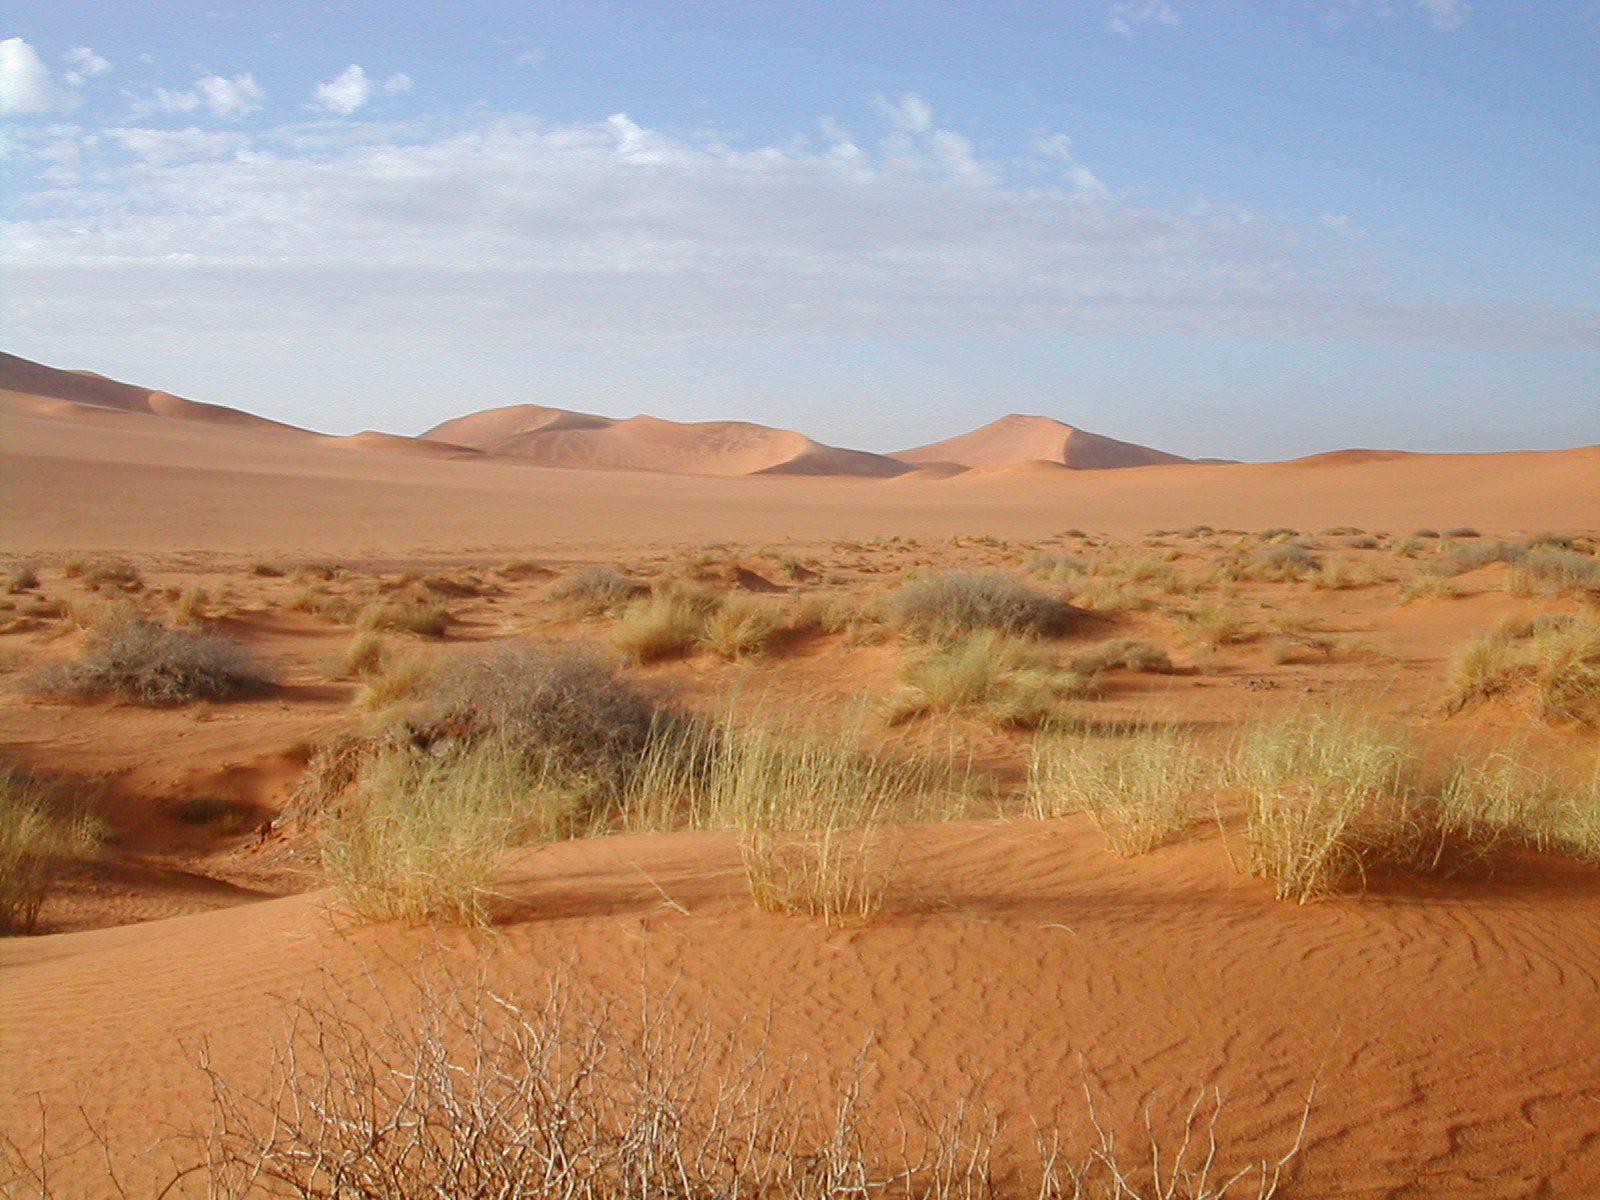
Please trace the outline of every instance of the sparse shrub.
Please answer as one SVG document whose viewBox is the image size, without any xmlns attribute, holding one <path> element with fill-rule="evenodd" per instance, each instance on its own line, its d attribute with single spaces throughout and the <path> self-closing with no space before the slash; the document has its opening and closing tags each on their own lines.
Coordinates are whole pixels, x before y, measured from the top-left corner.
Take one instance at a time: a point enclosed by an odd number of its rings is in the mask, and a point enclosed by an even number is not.
<svg viewBox="0 0 1600 1200">
<path fill-rule="evenodd" d="M 1389 857 L 1408 858 L 1416 853 L 1417 753 L 1411 742 L 1393 730 L 1353 714 L 1337 712 L 1304 712 L 1254 726 L 1245 732 L 1232 762 L 1235 781 L 1245 792 L 1251 870 L 1272 882 L 1278 897 L 1303 903 L 1328 893 L 1362 870 L 1364 850 L 1374 847 Z"/>
<path fill-rule="evenodd" d="M 371 676 L 381 669 L 387 657 L 387 644 L 381 635 L 373 630 L 364 630 L 356 633 L 340 653 L 324 659 L 321 665 L 323 672 L 328 679 L 337 681 Z"/>
<path fill-rule="evenodd" d="M 1445 531 L 1445 536 L 1460 539 L 1474 539 L 1481 536 L 1480 532 L 1476 529 L 1471 527 L 1462 526 L 1460 527 L 1455 527 Z"/>
<path fill-rule="evenodd" d="M 36 589 L 40 582 L 36 568 L 30 563 L 10 563 L 0 569 L 0 593 L 9 595 Z"/>
<path fill-rule="evenodd" d="M 1056 536 L 1063 539 L 1069 538 L 1081 540 L 1089 538 L 1090 534 L 1080 529 L 1070 528 L 1060 532 Z"/>
<path fill-rule="evenodd" d="M 954 639 L 982 630 L 1028 637 L 1046 637 L 1066 632 L 1083 614 L 1067 602 L 1018 582 L 1003 574 L 988 572 L 949 572 L 929 576 L 903 585 L 888 599 L 893 618 L 909 633 L 938 640 Z"/>
<path fill-rule="evenodd" d="M 1299 530 L 1289 527 L 1269 527 L 1255 536 L 1262 542 L 1282 541 L 1299 536 Z"/>
<path fill-rule="evenodd" d="M 1140 588 L 1123 580 L 1089 579 L 1080 584 L 1074 591 L 1073 598 L 1078 605 L 1097 614 L 1110 617 L 1151 610 L 1157 606 L 1156 600 Z"/>
<path fill-rule="evenodd" d="M 8 765 L 0 764 L 0 935 L 33 933 L 43 904 L 62 861 L 90 853 L 99 838 L 99 828 L 82 807 L 37 778 Z"/>
<path fill-rule="evenodd" d="M 1027 794 L 1030 813 L 1040 818 L 1054 818 L 1078 812 L 1089 813 L 1118 855 L 1144 854 L 1182 834 L 1192 821 L 1196 796 L 1218 786 L 1220 778 L 1215 755 L 1198 747 L 1193 734 L 1177 728 L 1124 725 L 1101 728 L 1092 734 L 1076 733 L 1044 737 L 1036 744 L 1031 762 Z"/>
<path fill-rule="evenodd" d="M 374 601 L 360 609 L 355 618 L 359 628 L 370 631 L 408 632 L 421 636 L 438 638 L 444 635 L 450 623 L 450 613 L 443 604 L 417 601 Z"/>
<path fill-rule="evenodd" d="M 414 655 L 396 655 L 384 653 L 380 662 L 361 675 L 361 685 L 352 700 L 353 706 L 364 711 L 379 712 L 416 698 L 422 690 L 431 673 L 432 665 L 426 660 Z"/>
<path fill-rule="evenodd" d="M 142 577 L 138 568 L 132 563 L 119 559 L 99 559 L 75 557 L 67 561 L 62 571 L 68 578 L 79 578 L 93 588 L 108 588 L 126 591 L 137 591 L 143 587 Z"/>
<path fill-rule="evenodd" d="M 217 837 L 236 838 L 258 830 L 266 821 L 266 815 L 256 806 L 248 802 L 226 797 L 210 796 L 188 796 L 165 805 L 165 813 L 180 824 L 203 829 Z"/>
<path fill-rule="evenodd" d="M 1173 612 L 1173 617 L 1196 643 L 1214 648 L 1245 643 L 1254 639 L 1256 635 L 1243 611 L 1236 606 L 1223 603 L 1208 603 Z"/>
<path fill-rule="evenodd" d="M 147 704 L 169 704 L 228 698 L 269 687 L 274 676 L 236 641 L 221 634 L 166 629 L 136 614 L 118 613 L 91 629 L 80 658 L 47 668 L 33 675 L 30 685 L 38 692 L 84 698 L 112 695 Z"/>
<path fill-rule="evenodd" d="M 254 576 L 264 578 L 276 578 L 283 577 L 286 572 L 281 566 L 268 562 L 256 562 L 250 566 L 250 573 Z"/>
<path fill-rule="evenodd" d="M 1075 582 L 1087 574 L 1087 564 L 1080 558 L 1074 556 L 1042 554 L 1036 557 L 1028 566 L 1029 574 L 1047 584 L 1064 585 Z"/>
<path fill-rule="evenodd" d="M 551 573 L 548 568 L 544 567 L 539 561 L 531 558 L 515 558 L 507 561 L 498 568 L 498 573 L 506 578 L 515 579 L 541 578 Z"/>
<path fill-rule="evenodd" d="M 1273 581 L 1291 581 L 1319 568 L 1319 560 L 1305 547 L 1289 542 L 1264 546 L 1253 553 L 1245 565 L 1251 578 Z"/>
<path fill-rule="evenodd" d="M 1076 656 L 1072 663 L 1073 670 L 1085 676 L 1093 676 L 1105 670 L 1116 668 L 1152 673 L 1165 674 L 1173 671 L 1173 664 L 1165 651 L 1147 641 L 1130 638 L 1113 638 L 1100 643 Z"/>
<path fill-rule="evenodd" d="M 717 604 L 716 598 L 707 593 L 704 598 L 681 588 L 663 590 L 633 602 L 624 610 L 609 635 L 610 644 L 619 653 L 633 662 L 648 663 L 691 652 L 704 636 Z"/>
<path fill-rule="evenodd" d="M 1517 544 L 1500 541 L 1490 541 L 1467 546 L 1457 546 L 1446 557 L 1426 565 L 1424 569 L 1432 573 L 1447 577 L 1460 575 L 1494 563 L 1518 564 L 1527 557 L 1524 547 Z"/>
<path fill-rule="evenodd" d="M 1455 600 L 1461 598 L 1462 592 L 1461 587 L 1452 580 L 1429 573 L 1424 573 L 1404 582 L 1399 589 L 1400 602 L 1407 603 L 1421 599 Z"/>
<path fill-rule="evenodd" d="M 1472 703 L 1526 692 L 1540 717 L 1570 720 L 1589 725 L 1600 724 L 1600 614 L 1548 614 L 1541 619 L 1506 622 L 1494 630 L 1463 645 L 1452 658 L 1447 678 L 1451 691 L 1446 711 L 1458 712 Z"/>
<path fill-rule="evenodd" d="M 1436 861 L 1454 847 L 1464 844 L 1485 855 L 1504 843 L 1527 845 L 1543 850 L 1568 853 L 1592 862 L 1600 862 L 1600 760 L 1587 780 L 1579 780 L 1547 762 L 1534 761 L 1525 746 L 1498 746 L 1491 751 L 1456 754 L 1447 764 L 1436 792 L 1432 817 L 1439 833 Z"/>
<path fill-rule="evenodd" d="M 1423 528 L 1412 531 L 1411 537 L 1418 539 L 1431 540 L 1436 540 L 1440 538 L 1440 533 L 1436 530 L 1429 528 Z"/>
<path fill-rule="evenodd" d="M 1573 551 L 1579 548 L 1576 539 L 1570 535 L 1550 532 L 1543 532 L 1527 538 L 1524 544 L 1529 551 L 1548 549 Z"/>
<path fill-rule="evenodd" d="M 1375 550 L 1381 547 L 1378 539 L 1370 535 L 1354 535 L 1342 537 L 1341 544 L 1347 548 L 1361 550 Z"/>
<path fill-rule="evenodd" d="M 792 628 L 781 610 L 771 603 L 747 595 L 732 595 L 724 599 L 705 624 L 701 639 L 708 649 L 725 659 L 736 661 L 769 653 Z"/>
<path fill-rule="evenodd" d="M 1084 696 L 1094 690 L 1093 674 L 1056 667 L 1037 643 L 990 630 L 946 645 L 908 665 L 902 672 L 903 688 L 884 703 L 884 716 L 893 724 L 930 712 L 968 711 L 997 725 L 1034 728 L 1054 720 L 1062 700 Z"/>
<path fill-rule="evenodd" d="M 563 606 L 575 615 L 588 617 L 601 616 L 618 610 L 647 594 L 649 589 L 611 566 L 590 565 L 581 568 L 557 581 L 548 591 L 548 599 Z"/>
<path fill-rule="evenodd" d="M 1521 594 L 1576 592 L 1600 592 L 1600 561 L 1576 550 L 1558 549 L 1531 549 L 1515 565 L 1507 582 L 1508 590 Z"/>
<path fill-rule="evenodd" d="M 175 602 L 173 610 L 173 619 L 182 624 L 194 624 L 203 620 L 211 600 L 210 594 L 203 584 L 195 583 L 183 589 Z"/>
<path fill-rule="evenodd" d="M 1413 537 L 1408 537 L 1395 540 L 1391 546 L 1391 552 L 1395 557 L 1404 558 L 1415 558 L 1427 547 L 1420 539 Z"/>
<path fill-rule="evenodd" d="M 1371 563 L 1331 559 L 1324 562 L 1310 577 L 1310 584 L 1318 590 L 1338 590 L 1371 586 L 1383 581 L 1383 577 Z"/>
</svg>

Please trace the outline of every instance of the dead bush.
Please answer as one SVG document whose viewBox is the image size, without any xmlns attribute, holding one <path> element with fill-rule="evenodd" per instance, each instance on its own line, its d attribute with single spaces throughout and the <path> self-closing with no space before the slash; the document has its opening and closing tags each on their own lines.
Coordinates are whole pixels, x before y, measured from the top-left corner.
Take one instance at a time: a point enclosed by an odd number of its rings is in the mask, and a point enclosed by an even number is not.
<svg viewBox="0 0 1600 1200">
<path fill-rule="evenodd" d="M 90 630 L 80 657 L 43 669 L 30 677 L 29 686 L 36 692 L 82 698 L 117 696 L 143 704 L 177 704 L 230 698 L 269 687 L 274 681 L 274 674 L 237 641 L 218 633 L 168 629 L 134 613 L 118 612 Z"/>
</svg>

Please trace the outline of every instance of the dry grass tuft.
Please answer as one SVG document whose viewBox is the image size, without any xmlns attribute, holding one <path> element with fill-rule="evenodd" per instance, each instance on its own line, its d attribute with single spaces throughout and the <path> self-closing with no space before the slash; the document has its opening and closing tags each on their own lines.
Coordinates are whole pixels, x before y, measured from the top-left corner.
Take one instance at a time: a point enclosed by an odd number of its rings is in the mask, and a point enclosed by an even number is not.
<svg viewBox="0 0 1600 1200">
<path fill-rule="evenodd" d="M 1028 798 L 1030 813 L 1048 819 L 1078 812 L 1088 813 L 1106 836 L 1114 852 L 1124 855 L 1143 854 L 1180 836 L 1192 823 L 1197 795 L 1215 789 L 1220 781 L 1214 755 L 1206 754 L 1191 734 L 1179 728 L 1126 726 L 1047 737 L 1037 742 L 1030 768 Z"/>
<path fill-rule="evenodd" d="M 275 681 L 272 673 L 237 642 L 221 634 L 166 629 L 135 613 L 115 612 L 91 628 L 79 659 L 45 668 L 30 677 L 29 686 L 37 692 L 81 698 L 117 696 L 142 704 L 177 704 L 229 698 L 267 688 Z"/>
<path fill-rule="evenodd" d="M 1047 637 L 1065 633 L 1084 615 L 1064 600 L 994 572 L 946 572 L 905 583 L 888 600 L 893 619 L 911 635 L 938 640 L 955 640 L 980 630 L 1025 637 Z"/>
<path fill-rule="evenodd" d="M 377 631 L 365 630 L 355 634 L 347 645 L 337 654 L 328 656 L 320 664 L 326 679 L 337 681 L 355 678 L 365 679 L 379 673 L 389 656 L 386 640 Z"/>
<path fill-rule="evenodd" d="M 575 616 L 594 617 L 616 612 L 645 595 L 649 589 L 610 566 L 591 565 L 583 567 L 560 579 L 549 590 L 546 597 Z"/>
<path fill-rule="evenodd" d="M 1062 701 L 1087 695 L 1094 691 L 1095 673 L 1058 667 L 1039 643 L 989 630 L 946 645 L 907 665 L 902 672 L 903 688 L 884 702 L 883 714 L 892 725 L 932 712 L 968 712 L 993 724 L 1033 729 L 1057 719 Z"/>
<path fill-rule="evenodd" d="M 421 601 L 375 601 L 360 609 L 355 616 L 355 622 L 361 630 L 403 632 L 431 638 L 443 637 L 451 621 L 447 607 L 441 604 Z"/>
<path fill-rule="evenodd" d="M 1445 709 L 1452 714 L 1475 703 L 1516 694 L 1529 695 L 1541 719 L 1565 719 L 1588 725 L 1600 724 L 1600 613 L 1549 614 L 1536 618 L 1512 619 L 1458 649 L 1449 666 L 1447 678 L 1451 693 Z"/>
<path fill-rule="evenodd" d="M 29 934 L 36 928 L 38 916 L 61 862 L 90 854 L 101 835 L 98 823 L 88 816 L 83 805 L 35 777 L 7 765 L 0 765 L 0 935 Z"/>
<path fill-rule="evenodd" d="M 1072 670 L 1086 676 L 1094 676 L 1103 671 L 1115 668 L 1158 674 L 1172 673 L 1174 667 L 1167 652 L 1147 641 L 1130 638 L 1113 638 L 1100 643 L 1076 656 L 1072 662 Z"/>
</svg>

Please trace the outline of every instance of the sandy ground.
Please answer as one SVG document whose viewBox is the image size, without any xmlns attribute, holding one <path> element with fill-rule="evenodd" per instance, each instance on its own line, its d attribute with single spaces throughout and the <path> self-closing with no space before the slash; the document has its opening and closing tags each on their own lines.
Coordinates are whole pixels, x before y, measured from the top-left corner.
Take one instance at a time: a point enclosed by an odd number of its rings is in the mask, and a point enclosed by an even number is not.
<svg viewBox="0 0 1600 1200">
<path fill-rule="evenodd" d="M 1536 724 L 1513 706 L 1442 715 L 1443 671 L 1453 648 L 1507 616 L 1573 609 L 1579 601 L 1509 594 L 1500 565 L 1459 577 L 1452 596 L 1401 600 L 1420 562 L 1344 545 L 1332 525 L 1397 535 L 1469 524 L 1488 534 L 1600 528 L 1600 449 L 1464 457 L 1340 455 L 1294 464 L 1165 466 L 1102 472 L 1003 470 L 946 479 L 705 478 L 437 457 L 383 441 L 345 444 L 142 412 L 0 413 L 7 557 L 37 562 L 41 585 L 0 614 L 0 665 L 9 681 L 75 652 L 83 639 L 71 616 L 117 599 L 67 574 L 73 556 L 116 553 L 139 567 L 139 601 L 163 612 L 184 587 L 205 587 L 204 621 L 280 664 L 282 686 L 258 699 L 174 708 L 66 703 L 13 688 L 0 698 L 0 744 L 12 761 L 84 782 L 113 832 L 98 860 L 73 869 L 45 909 L 43 935 L 0 941 L 0 1129 L 31 1152 L 46 1113 L 58 1196 L 112 1195 L 96 1131 L 132 1195 L 153 1194 L 180 1148 L 164 1139 L 205 1113 L 201 1052 L 240 1086 L 264 1088 L 290 997 L 324 980 L 375 979 L 397 996 L 421 959 L 489 973 L 512 994 L 536 998 L 553 972 L 581 992 L 656 995 L 678 1025 L 727 1032 L 758 1019 L 776 1059 L 805 1062 L 796 1087 L 824 1096 L 867 1046 L 875 1094 L 935 1106 L 978 1095 L 1020 1162 L 1038 1120 L 1076 1146 L 1088 1140 L 1087 1093 L 1106 1122 L 1139 1136 L 1146 1103 L 1169 1135 L 1198 1088 L 1220 1088 L 1219 1136 L 1235 1161 L 1281 1154 L 1309 1114 L 1288 1197 L 1590 1197 L 1600 1185 L 1600 871 L 1553 856 L 1521 854 L 1459 877 L 1372 879 L 1364 892 L 1295 907 L 1237 869 L 1238 831 L 1205 825 L 1183 842 L 1132 860 L 1113 856 L 1088 819 L 1026 820 L 1015 797 L 1033 735 L 952 717 L 907 728 L 907 745 L 952 739 L 996 780 L 995 816 L 904 831 L 884 913 L 848 929 L 757 911 L 745 891 L 736 837 L 716 832 L 621 836 L 517 852 L 500 883 L 510 903 L 492 932 L 354 925 L 278 840 L 259 836 L 319 744 L 357 725 L 353 682 L 330 679 L 322 662 L 350 640 L 350 624 L 297 607 L 294 568 L 327 563 L 344 570 L 316 587 L 353 601 L 411 588 L 430 574 L 460 584 L 445 639 L 395 638 L 421 656 L 506 636 L 605 640 L 610 623 L 565 617 L 544 598 L 552 581 L 580 562 L 613 562 L 641 578 L 694 573 L 717 588 L 738 587 L 736 568 L 814 596 L 872 597 L 909 571 L 956 567 L 1023 571 L 1038 554 L 1159 557 L 1196 569 L 1226 550 L 1231 535 L 1146 536 L 1200 522 L 1251 531 L 1284 524 L 1312 532 L 1320 554 L 1371 569 L 1358 587 L 1250 584 L 1234 599 L 1258 625 L 1292 612 L 1327 642 L 1276 662 L 1260 641 L 1206 650 L 1187 640 L 1168 603 L 1087 626 L 1059 647 L 1067 655 L 1109 636 L 1143 636 L 1172 652 L 1176 674 L 1113 673 L 1083 712 L 1094 721 L 1175 721 L 1218 730 L 1301 701 L 1343 696 L 1418 729 L 1432 745 L 1519 740 L 1553 761 L 1589 762 L 1593 731 Z M 640 672 L 707 710 L 734 691 L 832 720 L 892 688 L 906 648 L 827 634 L 754 664 L 694 655 Z M 783 582 L 783 555 L 807 565 L 802 581 Z M 184 815 L 196 797 L 218 803 L 205 820 Z"/>
</svg>

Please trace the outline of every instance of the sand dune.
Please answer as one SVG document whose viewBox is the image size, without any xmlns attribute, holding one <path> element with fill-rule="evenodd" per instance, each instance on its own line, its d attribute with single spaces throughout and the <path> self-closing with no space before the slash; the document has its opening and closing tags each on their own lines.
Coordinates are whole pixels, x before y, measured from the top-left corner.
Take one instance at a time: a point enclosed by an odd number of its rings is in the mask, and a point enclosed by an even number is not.
<svg viewBox="0 0 1600 1200">
<path fill-rule="evenodd" d="M 1081 430 L 1048 417 L 1017 414 L 1010 414 L 965 435 L 894 453 L 890 457 L 909 463 L 949 462 L 972 468 L 1008 466 L 1043 461 L 1080 469 L 1104 469 L 1163 464 L 1187 463 L 1192 460 Z"/>
<path fill-rule="evenodd" d="M 501 454 L 525 458 L 546 466 L 634 470 L 716 476 L 776 474 L 888 477 L 904 473 L 907 467 L 884 456 L 822 445 L 800 433 L 739 421 L 680 423 L 642 415 L 622 420 L 537 405 L 520 405 L 486 410 L 442 423 L 422 435 Z"/>
</svg>

